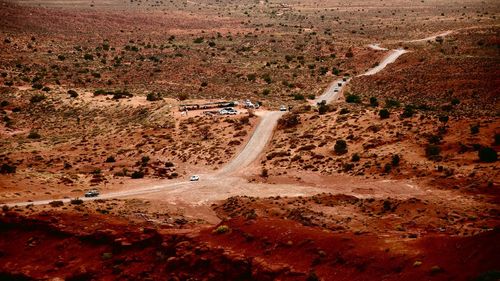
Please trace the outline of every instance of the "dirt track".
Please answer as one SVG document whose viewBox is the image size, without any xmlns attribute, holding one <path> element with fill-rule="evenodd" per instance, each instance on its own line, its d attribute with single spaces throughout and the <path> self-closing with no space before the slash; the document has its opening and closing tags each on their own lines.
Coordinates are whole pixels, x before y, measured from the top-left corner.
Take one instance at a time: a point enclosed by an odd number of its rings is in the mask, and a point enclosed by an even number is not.
<svg viewBox="0 0 500 281">
<path fill-rule="evenodd" d="M 274 196 L 279 195 L 288 196 L 311 195 L 326 191 L 321 188 L 314 188 L 309 186 L 293 185 L 288 184 L 284 185 L 252 184 L 239 177 L 231 176 L 244 170 L 260 156 L 266 145 L 271 138 L 278 120 L 284 112 L 260 112 L 261 120 L 250 139 L 244 148 L 231 162 L 221 169 L 211 174 L 200 175 L 200 182 L 183 181 L 163 183 L 151 186 L 105 194 L 95 198 L 84 198 L 84 200 L 107 199 L 122 197 L 128 197 L 151 194 L 156 199 L 164 198 L 172 202 L 181 201 L 195 205 L 203 204 L 207 202 L 224 199 L 230 196 L 238 195 L 261 196 Z M 342 89 L 349 81 L 335 80 L 323 94 L 314 100 L 314 102 L 326 101 L 327 104 L 337 99 Z M 393 50 L 375 67 L 359 76 L 376 74 L 395 61 L 407 51 L 402 49 Z M 43 205 L 55 200 L 60 200 L 68 203 L 70 199 L 59 199 L 55 198 L 50 200 L 42 200 L 30 202 L 23 202 L 6 204 L 10 206 Z M 410 188 L 402 190 L 402 194 L 416 195 L 427 192 L 409 185 Z M 359 194 L 354 189 L 351 193 Z M 437 36 L 445 36 L 448 32 Z M 434 36 L 422 40 L 428 40 Z M 160 197 L 158 192 L 162 192 Z M 342 82 L 341 86 L 337 85 Z"/>
</svg>

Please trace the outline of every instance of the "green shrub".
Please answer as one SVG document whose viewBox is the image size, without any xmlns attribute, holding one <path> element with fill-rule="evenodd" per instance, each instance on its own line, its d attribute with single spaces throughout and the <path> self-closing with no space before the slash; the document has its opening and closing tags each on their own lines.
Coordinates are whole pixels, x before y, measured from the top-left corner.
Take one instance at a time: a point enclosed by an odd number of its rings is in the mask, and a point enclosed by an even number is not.
<svg viewBox="0 0 500 281">
<path fill-rule="evenodd" d="M 87 60 L 93 60 L 93 55 L 92 54 L 88 54 L 88 53 L 84 55 L 84 59 Z"/>
<path fill-rule="evenodd" d="M 230 230 L 229 226 L 225 225 L 221 225 L 219 226 L 215 229 L 213 231 L 214 234 L 223 234 L 229 232 Z"/>
<path fill-rule="evenodd" d="M 193 42 L 196 44 L 199 44 L 203 42 L 204 40 L 204 38 L 203 37 L 200 37 L 195 39 L 194 40 Z"/>
<path fill-rule="evenodd" d="M 380 104 L 379 103 L 376 97 L 370 97 L 370 104 L 372 107 L 376 107 Z"/>
</svg>

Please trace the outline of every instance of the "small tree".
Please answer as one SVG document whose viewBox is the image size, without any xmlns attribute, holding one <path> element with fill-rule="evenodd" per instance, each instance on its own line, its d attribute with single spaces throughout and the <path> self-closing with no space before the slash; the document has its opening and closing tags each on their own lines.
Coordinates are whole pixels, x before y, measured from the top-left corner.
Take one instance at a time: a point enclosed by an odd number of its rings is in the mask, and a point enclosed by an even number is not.
<svg viewBox="0 0 500 281">
<path fill-rule="evenodd" d="M 347 153 L 347 144 L 345 140 L 342 139 L 338 139 L 340 140 L 337 140 L 334 146 L 334 149 L 335 153 L 339 155 Z"/>
</svg>

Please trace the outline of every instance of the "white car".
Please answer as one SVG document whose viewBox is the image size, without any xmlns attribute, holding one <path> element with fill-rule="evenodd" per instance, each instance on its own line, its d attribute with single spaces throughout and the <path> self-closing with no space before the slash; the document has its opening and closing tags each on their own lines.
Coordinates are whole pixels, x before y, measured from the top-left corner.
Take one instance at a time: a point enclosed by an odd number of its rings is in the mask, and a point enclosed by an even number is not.
<svg viewBox="0 0 500 281">
<path fill-rule="evenodd" d="M 235 109 L 231 108 L 224 108 L 219 111 L 219 114 L 224 115 L 236 115 L 238 113 Z"/>
<path fill-rule="evenodd" d="M 95 189 L 91 189 L 93 190 L 90 190 L 85 193 L 85 197 L 97 197 L 99 195 L 99 191 Z"/>
<path fill-rule="evenodd" d="M 280 107 L 280 111 L 287 111 L 287 107 L 286 109 L 285 105 L 281 105 Z"/>
<path fill-rule="evenodd" d="M 198 181 L 199 180 L 199 176 L 198 175 L 194 175 L 190 177 L 190 181 Z"/>
</svg>

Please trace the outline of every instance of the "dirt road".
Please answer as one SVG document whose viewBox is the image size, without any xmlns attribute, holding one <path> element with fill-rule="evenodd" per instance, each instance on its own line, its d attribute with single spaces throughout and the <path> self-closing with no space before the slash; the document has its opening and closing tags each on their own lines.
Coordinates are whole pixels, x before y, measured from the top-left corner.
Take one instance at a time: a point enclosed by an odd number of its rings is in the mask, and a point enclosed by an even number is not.
<svg viewBox="0 0 500 281">
<path fill-rule="evenodd" d="M 237 172 L 251 164 L 260 155 L 271 138 L 275 128 L 279 119 L 284 113 L 279 111 L 268 111 L 266 112 L 261 112 L 257 113 L 261 118 L 261 120 L 250 139 L 241 152 L 225 166 L 209 177 L 215 178 L 222 177 Z"/>
<path fill-rule="evenodd" d="M 243 171 L 261 155 L 272 136 L 278 120 L 284 112 L 268 111 L 259 113 L 261 120 L 245 147 L 233 160 L 220 170 L 210 174 L 200 175 L 200 182 L 178 181 L 179 182 L 163 181 L 151 186 L 103 194 L 95 198 L 83 198 L 83 200 L 108 199 L 123 197 L 145 197 L 152 196 L 153 198 L 173 202 L 181 200 L 195 205 L 223 199 L 236 195 L 261 196 L 266 197 L 278 195 L 285 196 L 311 195 L 326 191 L 324 189 L 298 185 L 255 184 L 246 182 L 242 177 L 237 177 L 238 173 Z M 339 95 L 349 80 L 345 81 L 339 79 L 331 83 L 325 92 L 311 102 L 315 104 L 324 100 L 328 103 L 338 99 Z M 402 49 L 388 51 L 388 55 L 375 67 L 358 76 L 373 75 L 381 71 L 389 64 L 394 62 L 407 51 Z M 43 205 L 55 200 L 60 200 L 68 203 L 70 199 L 55 199 L 30 202 L 23 202 L 6 204 L 10 206 Z M 447 35 L 452 32 L 448 32 L 438 35 L 422 39 L 420 41 Z M 421 194 L 422 190 L 410 190 L 409 194 Z M 377 45 L 377 49 L 384 49 Z M 358 192 L 350 191 L 356 194 Z"/>
</svg>

